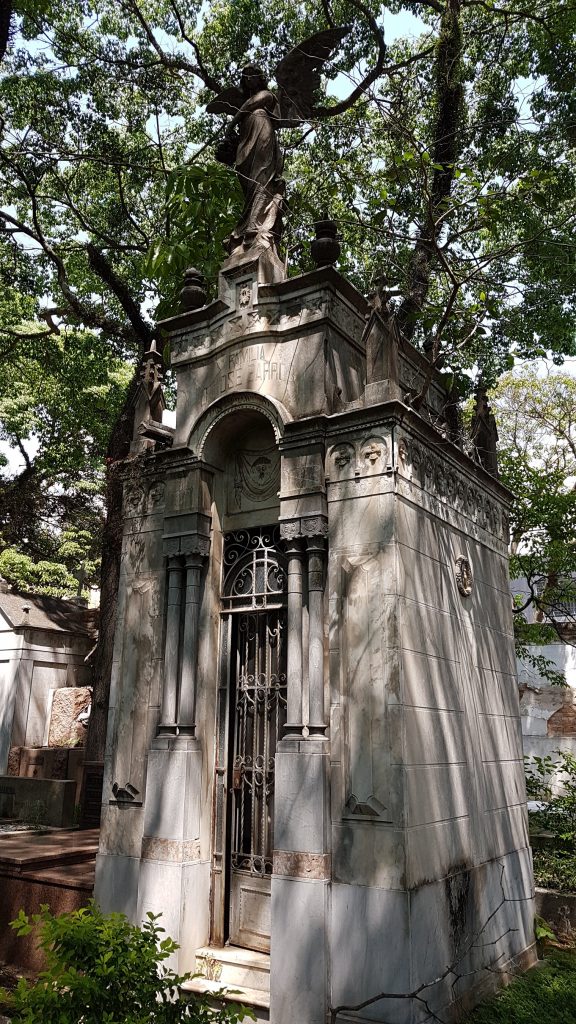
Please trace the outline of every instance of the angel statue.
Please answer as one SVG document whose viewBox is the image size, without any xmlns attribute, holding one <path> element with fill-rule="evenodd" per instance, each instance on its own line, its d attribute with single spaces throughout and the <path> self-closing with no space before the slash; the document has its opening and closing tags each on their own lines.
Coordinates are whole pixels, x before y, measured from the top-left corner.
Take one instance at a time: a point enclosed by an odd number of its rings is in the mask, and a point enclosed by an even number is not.
<svg viewBox="0 0 576 1024">
<path fill-rule="evenodd" d="M 291 50 L 276 66 L 277 95 L 271 91 L 262 70 L 250 63 L 241 70 L 240 87 L 233 86 L 222 91 L 207 107 L 208 113 L 229 113 L 233 115 L 223 140 L 216 149 L 216 158 L 221 162 L 234 167 L 244 194 L 244 206 L 241 217 L 229 239 L 228 250 L 231 255 L 246 250 L 255 245 L 275 248 L 281 234 L 284 185 L 282 177 L 283 155 L 277 136 L 277 129 L 299 125 L 313 116 L 315 95 L 320 83 L 321 68 L 351 28 L 347 26 L 321 31 Z"/>
</svg>

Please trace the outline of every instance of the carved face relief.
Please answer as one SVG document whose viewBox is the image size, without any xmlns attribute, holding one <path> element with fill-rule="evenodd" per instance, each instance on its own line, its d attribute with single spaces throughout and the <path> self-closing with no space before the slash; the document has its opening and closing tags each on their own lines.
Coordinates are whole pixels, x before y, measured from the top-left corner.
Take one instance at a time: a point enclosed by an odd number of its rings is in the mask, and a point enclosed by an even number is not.
<svg viewBox="0 0 576 1024">
<path fill-rule="evenodd" d="M 349 450 L 345 449 L 338 449 L 334 454 L 334 458 L 335 464 L 339 467 L 343 467 L 350 462 L 351 456 Z"/>
<path fill-rule="evenodd" d="M 373 464 L 381 458 L 382 452 L 382 448 L 373 443 L 372 442 L 363 452 L 364 458 L 368 460 Z"/>
<path fill-rule="evenodd" d="M 406 470 L 408 463 L 408 447 L 405 438 L 401 437 L 398 443 L 398 456 L 399 462 L 403 470 Z"/>
<path fill-rule="evenodd" d="M 164 482 L 160 481 L 152 483 L 148 492 L 148 504 L 150 508 L 154 508 L 163 503 L 165 488 Z"/>
<path fill-rule="evenodd" d="M 468 596 L 472 593 L 473 579 L 473 574 L 471 565 L 468 559 L 464 556 L 458 556 L 455 561 L 455 573 L 458 590 L 464 596 Z"/>
<path fill-rule="evenodd" d="M 361 466 L 359 467 L 363 473 L 382 472 L 386 465 L 387 455 L 387 444 L 383 437 L 375 436 L 364 441 L 361 448 Z"/>
<path fill-rule="evenodd" d="M 353 475 L 355 466 L 356 454 L 354 444 L 343 442 L 334 447 L 329 453 L 327 463 L 327 475 L 336 479 L 342 479 Z"/>
<path fill-rule="evenodd" d="M 144 491 L 140 483 L 131 482 L 124 483 L 124 507 L 127 515 L 135 515 L 140 514 L 144 511 L 145 496 Z"/>
</svg>

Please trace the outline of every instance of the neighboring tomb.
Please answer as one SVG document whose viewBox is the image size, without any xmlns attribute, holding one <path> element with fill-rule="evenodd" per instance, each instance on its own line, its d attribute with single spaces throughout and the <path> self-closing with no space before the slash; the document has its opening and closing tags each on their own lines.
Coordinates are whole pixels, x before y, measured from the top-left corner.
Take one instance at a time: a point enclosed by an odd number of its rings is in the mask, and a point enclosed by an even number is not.
<svg viewBox="0 0 576 1024">
<path fill-rule="evenodd" d="M 76 781 L 76 803 L 79 802 L 83 758 L 81 749 L 85 738 L 91 695 L 89 685 L 90 674 L 85 658 L 94 644 L 97 613 L 73 602 L 44 596 L 17 593 L 2 580 L 0 584 L 0 773 L 35 779 L 71 779 Z"/>
<path fill-rule="evenodd" d="M 96 889 L 102 908 L 123 910 L 137 921 L 148 911 L 163 913 L 163 925 L 180 944 L 179 967 L 193 969 L 196 955 L 226 964 L 247 949 L 252 971 L 270 972 L 270 1018 L 273 1024 L 324 1024 L 331 1008 L 340 1007 L 339 1019 L 414 1021 L 419 1008 L 412 1000 L 378 1000 L 357 1014 L 349 1009 L 386 991 L 403 995 L 440 977 L 426 995 L 434 1012 L 453 1014 L 534 960 L 532 881 L 507 564 L 509 494 L 492 474 L 462 453 L 439 374 L 330 266 L 285 281 L 281 266 L 264 250 L 253 249 L 224 263 L 217 301 L 164 322 L 178 388 L 174 435 L 145 420 L 125 466 L 125 526 Z"/>
</svg>

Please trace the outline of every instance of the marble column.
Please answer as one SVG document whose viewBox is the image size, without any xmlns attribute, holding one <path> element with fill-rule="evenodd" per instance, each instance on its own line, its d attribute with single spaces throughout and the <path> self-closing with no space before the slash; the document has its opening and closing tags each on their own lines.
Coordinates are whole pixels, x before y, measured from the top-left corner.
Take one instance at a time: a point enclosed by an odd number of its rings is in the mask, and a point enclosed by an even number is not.
<svg viewBox="0 0 576 1024">
<path fill-rule="evenodd" d="M 324 610 L 323 605 L 324 581 L 325 542 L 322 537 L 315 536 L 307 539 L 309 632 L 308 645 L 309 673 L 309 712 L 308 729 L 310 737 L 325 738 L 326 729 L 324 691 Z"/>
<path fill-rule="evenodd" d="M 176 733 L 176 725 L 181 626 L 184 567 L 180 556 L 169 556 L 167 563 L 168 593 L 167 599 L 166 630 L 164 664 L 164 681 L 160 722 L 157 735 L 161 737 L 174 737 Z"/>
<path fill-rule="evenodd" d="M 197 686 L 198 619 L 199 615 L 201 575 L 204 555 L 196 551 L 187 555 L 185 560 L 186 582 L 186 590 L 181 659 L 180 685 L 178 699 L 177 724 L 179 737 L 194 738 L 196 727 L 195 721 Z"/>
<path fill-rule="evenodd" d="M 288 562 L 287 575 L 288 584 L 287 607 L 287 719 L 283 735 L 287 738 L 300 738 L 302 734 L 302 698 L 303 648 L 302 644 L 303 616 L 302 600 L 303 594 L 303 543 L 299 538 L 288 542 L 286 549 Z"/>
</svg>

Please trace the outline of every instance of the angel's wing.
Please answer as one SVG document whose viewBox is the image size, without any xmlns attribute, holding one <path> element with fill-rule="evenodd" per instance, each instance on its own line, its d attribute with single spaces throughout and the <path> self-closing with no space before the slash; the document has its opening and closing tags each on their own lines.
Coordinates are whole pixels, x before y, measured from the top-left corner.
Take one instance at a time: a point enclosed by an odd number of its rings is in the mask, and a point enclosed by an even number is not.
<svg viewBox="0 0 576 1024">
<path fill-rule="evenodd" d="M 223 90 L 215 99 L 208 103 L 206 108 L 207 112 L 217 114 L 223 113 L 234 114 L 241 108 L 245 98 L 241 89 L 237 86 L 232 86 Z"/>
<path fill-rule="evenodd" d="M 320 85 L 322 67 L 339 44 L 351 30 L 351 25 L 324 30 L 315 34 L 292 49 L 277 65 L 276 72 L 277 91 L 281 109 L 281 118 L 286 119 L 307 120 L 312 114 L 315 103 L 315 94 Z"/>
</svg>

